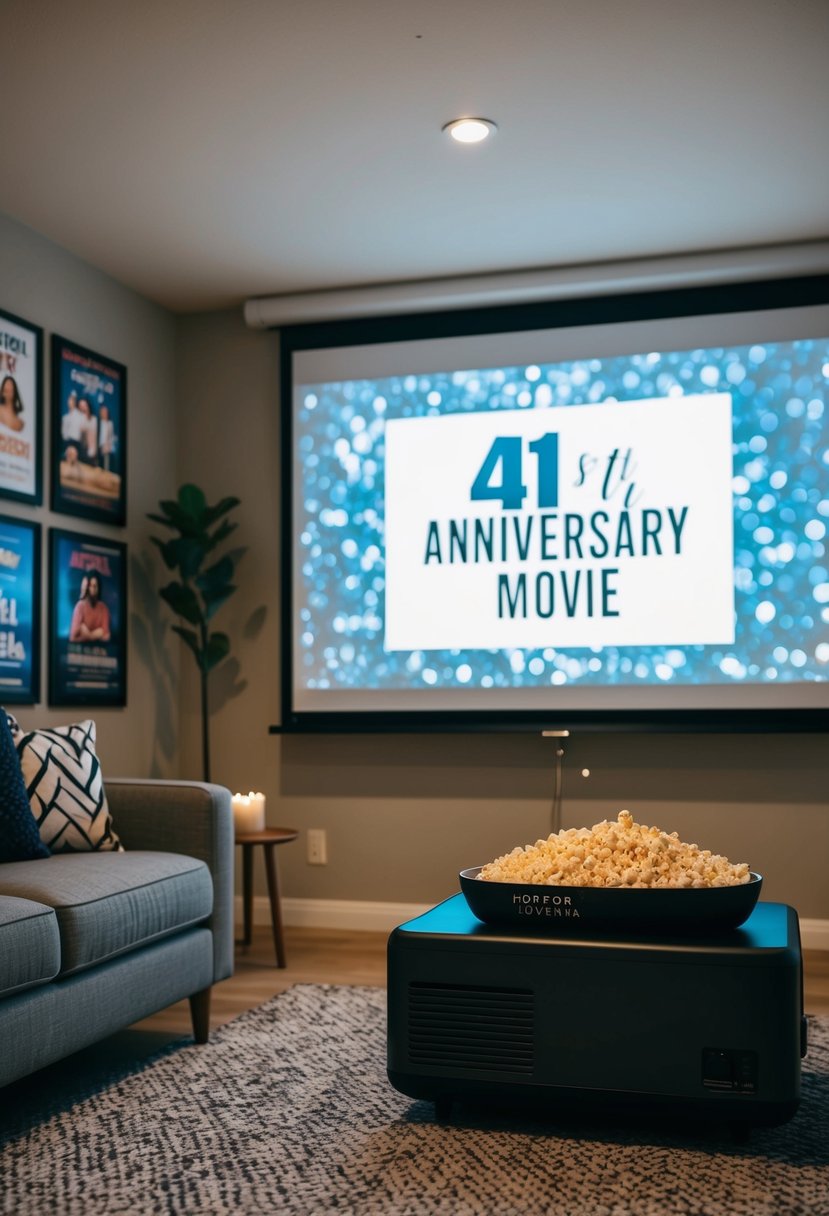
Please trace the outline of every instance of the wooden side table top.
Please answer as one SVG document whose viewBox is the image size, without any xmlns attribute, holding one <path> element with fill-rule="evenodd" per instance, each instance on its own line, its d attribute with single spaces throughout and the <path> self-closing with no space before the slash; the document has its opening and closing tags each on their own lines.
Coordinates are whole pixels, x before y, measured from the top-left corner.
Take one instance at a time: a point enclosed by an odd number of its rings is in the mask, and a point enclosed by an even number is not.
<svg viewBox="0 0 829 1216">
<path fill-rule="evenodd" d="M 238 844 L 250 845 L 259 844 L 275 844 L 288 843 L 298 838 L 299 832 L 295 828 L 275 827 L 273 828 L 266 828 L 258 832 L 236 834 L 234 841 Z"/>
</svg>

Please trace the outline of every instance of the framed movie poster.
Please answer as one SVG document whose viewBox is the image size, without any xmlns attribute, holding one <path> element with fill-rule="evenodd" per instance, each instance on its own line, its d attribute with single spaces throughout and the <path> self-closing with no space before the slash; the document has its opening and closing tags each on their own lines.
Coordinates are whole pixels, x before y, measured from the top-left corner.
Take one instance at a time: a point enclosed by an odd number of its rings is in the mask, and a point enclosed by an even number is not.
<svg viewBox="0 0 829 1216">
<path fill-rule="evenodd" d="M 40 695 L 40 603 L 41 529 L 39 524 L 0 515 L 0 704 L 36 704 Z"/>
<path fill-rule="evenodd" d="M 126 544 L 56 529 L 50 529 L 49 668 L 49 703 L 54 706 L 83 705 L 126 705 L 126 639 L 127 617 L 126 588 Z"/>
<path fill-rule="evenodd" d="M 12 314 L 0 311 L 0 496 L 35 505 L 42 501 L 41 459 L 42 441 L 42 329 Z"/>
<path fill-rule="evenodd" d="M 52 417 L 51 502 L 54 511 L 122 526 L 126 521 L 126 392 L 127 370 L 123 365 L 58 336 L 52 335 Z"/>
</svg>

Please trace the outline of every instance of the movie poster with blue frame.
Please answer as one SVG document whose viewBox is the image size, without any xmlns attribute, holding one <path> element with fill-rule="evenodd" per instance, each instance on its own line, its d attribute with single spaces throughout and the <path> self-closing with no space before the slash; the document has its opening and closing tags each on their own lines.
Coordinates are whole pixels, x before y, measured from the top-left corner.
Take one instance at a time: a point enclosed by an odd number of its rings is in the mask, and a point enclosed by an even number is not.
<svg viewBox="0 0 829 1216">
<path fill-rule="evenodd" d="M 36 704 L 40 698 L 40 680 L 41 528 L 39 524 L 0 514 L 0 704 Z"/>
<path fill-rule="evenodd" d="M 55 706 L 87 705 L 125 706 L 127 690 L 127 546 L 119 541 L 52 528 L 49 533 L 49 704 Z"/>
<path fill-rule="evenodd" d="M 43 332 L 41 328 L 12 313 L 0 310 L 0 497 L 38 506 L 42 500 L 42 356 Z"/>
<path fill-rule="evenodd" d="M 127 421 L 127 370 L 124 365 L 54 333 L 52 337 L 52 388 L 51 506 L 54 511 L 120 527 L 126 523 Z"/>
</svg>

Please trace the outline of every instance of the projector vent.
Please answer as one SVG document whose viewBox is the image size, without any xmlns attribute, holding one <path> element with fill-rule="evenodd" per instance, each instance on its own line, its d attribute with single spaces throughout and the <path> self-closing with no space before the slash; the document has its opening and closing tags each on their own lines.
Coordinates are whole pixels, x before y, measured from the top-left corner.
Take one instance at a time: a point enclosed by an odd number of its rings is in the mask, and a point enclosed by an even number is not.
<svg viewBox="0 0 829 1216">
<path fill-rule="evenodd" d="M 411 1064 L 443 1069 L 454 1068 L 484 1072 L 529 1075 L 533 1072 L 533 1051 L 534 993 L 530 990 L 440 984 L 411 983 L 409 989 L 409 1056 Z"/>
</svg>

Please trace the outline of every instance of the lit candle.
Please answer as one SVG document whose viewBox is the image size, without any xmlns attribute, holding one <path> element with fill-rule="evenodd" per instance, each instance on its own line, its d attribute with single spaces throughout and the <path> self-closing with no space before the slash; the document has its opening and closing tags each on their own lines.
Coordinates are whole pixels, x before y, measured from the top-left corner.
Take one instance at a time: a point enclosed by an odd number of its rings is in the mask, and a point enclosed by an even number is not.
<svg viewBox="0 0 829 1216">
<path fill-rule="evenodd" d="M 256 793 L 251 790 L 248 795 L 237 793 L 232 796 L 232 803 L 235 831 L 236 835 L 253 833 L 262 831 L 265 826 L 265 796 L 260 792 Z"/>
<path fill-rule="evenodd" d="M 251 805 L 254 809 L 254 813 L 253 817 L 256 825 L 254 831 L 262 831 L 265 827 L 265 812 L 266 804 L 265 795 L 260 792 L 255 793 L 251 791 L 249 795 Z"/>
</svg>

